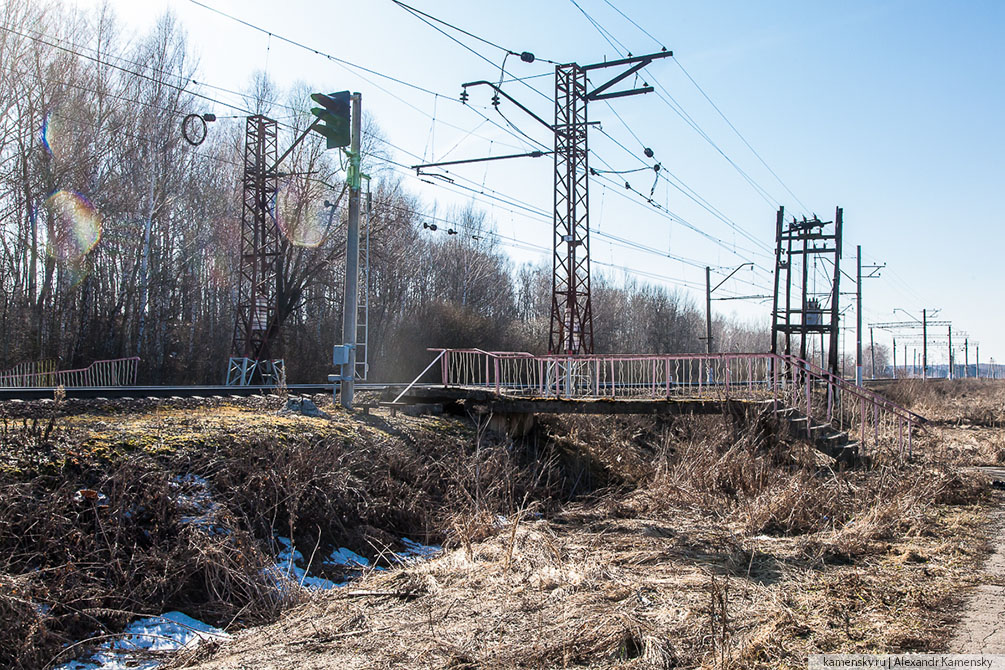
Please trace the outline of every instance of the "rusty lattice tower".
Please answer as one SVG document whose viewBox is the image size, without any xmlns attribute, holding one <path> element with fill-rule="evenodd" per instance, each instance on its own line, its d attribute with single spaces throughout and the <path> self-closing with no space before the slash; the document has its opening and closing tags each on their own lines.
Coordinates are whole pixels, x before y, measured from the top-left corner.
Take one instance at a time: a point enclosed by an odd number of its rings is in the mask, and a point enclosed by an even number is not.
<svg viewBox="0 0 1005 670">
<path fill-rule="evenodd" d="M 281 373 L 275 360 L 274 341 L 278 329 L 277 308 L 278 278 L 281 259 L 280 233 L 276 221 L 275 200 L 278 187 L 277 157 L 278 123 L 262 115 L 247 117 L 242 186 L 241 249 L 237 313 L 227 380 L 227 385 L 245 385 L 257 381 L 274 382 Z"/>
<path fill-rule="evenodd" d="M 574 63 L 556 66 L 555 85 L 554 170 L 553 294 L 551 308 L 549 352 L 576 353 L 593 353 L 593 326 L 590 277 L 588 194 L 589 174 L 588 163 L 586 70 Z"/>
</svg>

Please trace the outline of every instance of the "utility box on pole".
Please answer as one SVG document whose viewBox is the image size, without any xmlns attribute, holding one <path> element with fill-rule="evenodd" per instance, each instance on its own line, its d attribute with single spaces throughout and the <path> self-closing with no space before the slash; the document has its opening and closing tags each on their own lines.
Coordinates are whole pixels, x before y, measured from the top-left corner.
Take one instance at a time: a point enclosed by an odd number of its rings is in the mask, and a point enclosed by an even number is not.
<svg viewBox="0 0 1005 670">
<path fill-rule="evenodd" d="M 775 273 L 772 318 L 771 351 L 777 354 L 779 334 L 784 337 L 784 354 L 791 354 L 793 336 L 799 336 L 799 358 L 806 360 L 810 338 L 818 333 L 822 336 L 829 335 L 827 370 L 836 376 L 840 374 L 838 341 L 839 329 L 840 263 L 842 255 L 843 210 L 838 206 L 833 223 L 822 221 L 818 218 L 784 221 L 784 209 L 779 208 L 776 221 Z M 825 291 L 814 291 L 810 284 L 810 270 L 815 258 L 827 259 L 834 269 L 831 280 Z M 794 290 L 792 277 L 794 266 L 798 266 L 802 278 L 800 284 Z M 825 306 L 821 298 L 828 302 Z"/>
</svg>

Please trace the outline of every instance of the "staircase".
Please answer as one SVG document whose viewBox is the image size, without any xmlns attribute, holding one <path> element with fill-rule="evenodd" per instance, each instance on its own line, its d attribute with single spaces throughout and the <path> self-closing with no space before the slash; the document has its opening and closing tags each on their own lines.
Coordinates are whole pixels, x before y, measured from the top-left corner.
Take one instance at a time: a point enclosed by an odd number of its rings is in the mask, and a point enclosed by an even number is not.
<svg viewBox="0 0 1005 670">
<path fill-rule="evenodd" d="M 833 458 L 840 464 L 851 466 L 859 463 L 859 442 L 852 440 L 848 432 L 837 429 L 829 423 L 816 422 L 795 408 L 787 408 L 777 411 L 775 415 L 781 425 L 785 426 L 791 436 L 805 440 L 812 446 L 824 454 Z"/>
</svg>

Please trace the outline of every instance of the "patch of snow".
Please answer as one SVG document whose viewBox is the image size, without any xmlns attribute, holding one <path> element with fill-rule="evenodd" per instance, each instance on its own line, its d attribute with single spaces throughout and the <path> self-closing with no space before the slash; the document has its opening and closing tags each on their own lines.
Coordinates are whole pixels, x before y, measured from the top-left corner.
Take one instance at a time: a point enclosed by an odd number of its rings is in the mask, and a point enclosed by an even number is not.
<svg viewBox="0 0 1005 670">
<path fill-rule="evenodd" d="M 336 548 L 324 562 L 329 564 L 350 566 L 355 565 L 361 567 L 368 567 L 370 564 L 369 560 L 344 547 Z"/>
<path fill-rule="evenodd" d="M 102 643 L 94 653 L 85 659 L 73 660 L 58 666 L 55 670 L 151 670 L 161 665 L 161 661 L 149 657 L 149 652 L 169 652 L 192 647 L 209 640 L 222 640 L 230 637 L 226 632 L 174 610 L 159 616 L 136 620 L 129 625 L 117 639 Z"/>
<path fill-rule="evenodd" d="M 405 563 L 422 561 L 433 557 L 442 551 L 442 546 L 436 545 L 424 545 L 408 538 L 402 537 L 401 541 L 405 546 L 405 550 L 397 553 L 395 555 L 399 561 Z"/>
<path fill-rule="evenodd" d="M 370 560 L 344 547 L 337 548 L 320 562 L 327 565 L 342 566 L 349 570 L 350 576 L 346 581 L 336 582 L 307 574 L 304 565 L 305 561 L 303 553 L 296 548 L 290 538 L 276 535 L 275 540 L 281 547 L 274 565 L 265 569 L 264 573 L 280 589 L 288 588 L 292 584 L 297 584 L 310 589 L 325 590 L 346 586 L 352 579 L 362 574 L 362 569 L 371 567 Z M 392 559 L 399 563 L 411 563 L 429 559 L 441 552 L 443 547 L 436 545 L 425 545 L 404 537 L 400 539 L 405 549 L 392 555 Z M 385 568 L 377 566 L 374 570 L 381 571 Z"/>
<path fill-rule="evenodd" d="M 184 511 L 189 513 L 179 519 L 182 524 L 191 524 L 213 535 L 221 535 L 228 534 L 229 530 L 217 523 L 218 516 L 222 506 L 213 499 L 209 482 L 201 476 L 190 473 L 174 477 L 171 481 L 171 487 L 179 491 L 177 498 L 178 506 Z"/>
<path fill-rule="evenodd" d="M 281 589 L 285 586 L 284 582 L 293 582 L 307 588 L 319 590 L 327 590 L 346 585 L 347 582 L 337 583 L 327 579 L 308 575 L 305 569 L 297 564 L 303 562 L 304 558 L 302 553 L 294 547 L 291 539 L 277 535 L 276 540 L 283 547 L 277 557 L 277 563 L 270 568 L 266 568 L 266 574 L 274 580 Z"/>
</svg>

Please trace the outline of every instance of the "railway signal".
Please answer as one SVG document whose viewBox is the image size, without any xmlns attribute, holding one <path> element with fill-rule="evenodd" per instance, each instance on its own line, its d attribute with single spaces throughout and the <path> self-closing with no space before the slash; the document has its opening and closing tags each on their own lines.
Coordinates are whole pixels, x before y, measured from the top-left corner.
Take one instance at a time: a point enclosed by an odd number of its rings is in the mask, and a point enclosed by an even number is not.
<svg viewBox="0 0 1005 670">
<path fill-rule="evenodd" d="M 312 129 L 326 138 L 327 142 L 327 149 L 331 149 L 349 146 L 351 139 L 351 95 L 348 90 L 335 93 L 327 94 L 316 93 L 311 95 L 311 99 L 322 106 L 311 108 L 311 113 L 319 119 L 313 124 Z"/>
</svg>

